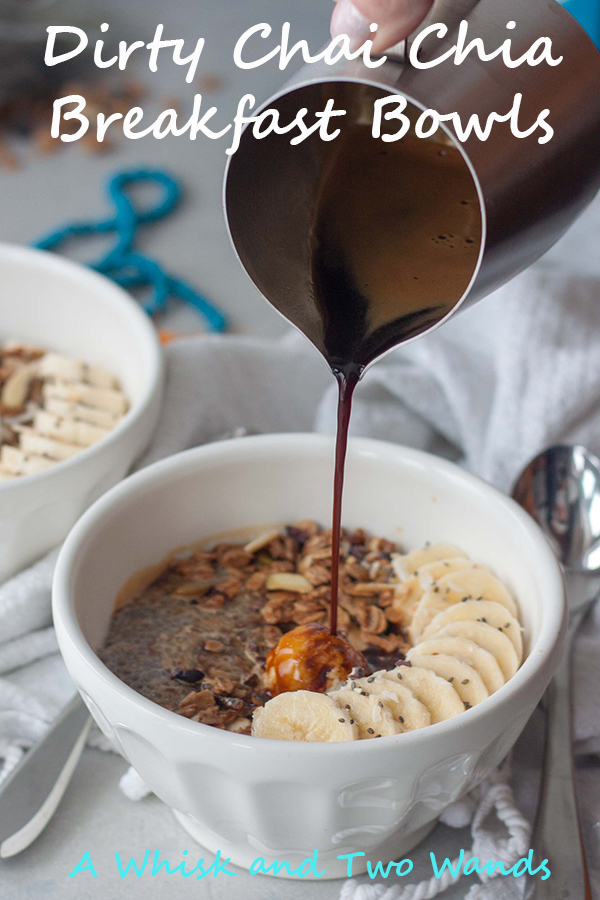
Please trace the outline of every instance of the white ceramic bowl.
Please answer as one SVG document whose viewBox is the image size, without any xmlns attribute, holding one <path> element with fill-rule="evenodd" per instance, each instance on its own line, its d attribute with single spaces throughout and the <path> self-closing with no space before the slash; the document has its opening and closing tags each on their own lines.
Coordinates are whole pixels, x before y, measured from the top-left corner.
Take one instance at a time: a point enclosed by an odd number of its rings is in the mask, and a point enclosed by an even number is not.
<svg viewBox="0 0 600 900">
<path fill-rule="evenodd" d="M 13 338 L 78 357 L 107 369 L 117 376 L 130 401 L 130 410 L 110 435 L 71 459 L 42 472 L 0 484 L 0 582 L 40 556 L 62 540 L 77 519 L 88 506 L 123 477 L 148 444 L 160 411 L 163 376 L 162 356 L 155 330 L 145 313 L 123 290 L 104 277 L 82 266 L 49 253 L 0 243 L 0 341 Z"/>
<path fill-rule="evenodd" d="M 259 526 L 310 518 L 326 523 L 331 515 L 333 444 L 329 438 L 312 435 L 279 435 L 244 438 L 194 449 L 158 463 L 125 480 L 97 502 L 74 527 L 61 552 L 54 583 L 54 617 L 61 650 L 72 677 L 100 728 L 199 842 L 245 868 L 258 856 L 289 860 L 293 867 L 317 849 L 328 877 L 345 875 L 345 863 L 337 855 L 362 850 L 372 859 L 397 859 L 424 837 L 444 808 L 492 771 L 512 747 L 558 665 L 565 609 L 561 571 L 540 530 L 514 502 L 450 463 L 424 453 L 381 442 L 359 439 L 350 442 L 343 516 L 345 524 L 419 548 L 427 541 L 455 542 L 479 562 L 489 565 L 519 598 L 526 637 L 527 659 L 510 682 L 485 702 L 455 718 L 422 730 L 374 741 L 345 744 L 309 744 L 272 741 L 237 735 L 192 722 L 149 702 L 117 679 L 93 653 L 103 642 L 117 591 L 135 571 L 161 560 L 173 548 L 236 527 Z"/>
</svg>

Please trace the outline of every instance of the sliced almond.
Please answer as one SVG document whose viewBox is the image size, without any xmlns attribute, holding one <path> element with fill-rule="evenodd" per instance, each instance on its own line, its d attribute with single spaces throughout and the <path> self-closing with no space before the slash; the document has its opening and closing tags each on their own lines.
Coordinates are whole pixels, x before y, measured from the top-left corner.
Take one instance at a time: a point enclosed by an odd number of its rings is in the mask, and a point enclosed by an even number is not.
<svg viewBox="0 0 600 900">
<path fill-rule="evenodd" d="M 43 378 L 53 378 L 60 381 L 73 382 L 84 382 L 96 387 L 104 389 L 113 389 L 117 387 L 116 379 L 113 375 L 98 367 L 88 365 L 81 360 L 53 352 L 45 353 L 40 363 L 40 372 Z"/>
<path fill-rule="evenodd" d="M 345 589 L 351 596 L 369 596 L 378 594 L 384 591 L 393 591 L 397 585 L 389 583 L 364 582 L 347 586 Z"/>
<path fill-rule="evenodd" d="M 31 382 L 35 376 L 37 368 L 33 365 L 24 365 L 11 374 L 4 384 L 0 398 L 0 403 L 5 407 L 12 409 L 19 409 L 25 404 Z"/>
<path fill-rule="evenodd" d="M 116 378 L 109 372 L 97 366 L 85 365 L 85 371 L 84 380 L 95 387 L 114 389 L 118 388 L 118 383 Z"/>
<path fill-rule="evenodd" d="M 237 717 L 231 724 L 227 726 L 226 730 L 230 732 L 236 733 L 240 733 L 246 731 L 251 725 L 251 720 L 245 717 Z"/>
<path fill-rule="evenodd" d="M 16 475 L 24 475 L 42 471 L 54 465 L 56 462 L 43 456 L 33 455 L 29 456 L 23 453 L 20 449 L 5 444 L 1 449 L 0 454 L 0 465 L 3 471 Z"/>
<path fill-rule="evenodd" d="M 63 400 L 73 403 L 79 403 L 107 411 L 115 415 L 122 415 L 126 412 L 128 404 L 125 396 L 121 391 L 96 388 L 81 382 L 45 382 L 43 390 L 45 399 L 55 399 Z"/>
<path fill-rule="evenodd" d="M 297 566 L 297 567 L 301 573 L 312 567 L 314 560 L 312 555 L 309 554 L 301 558 Z"/>
<path fill-rule="evenodd" d="M 44 355 L 40 361 L 40 373 L 43 378 L 52 378 L 64 381 L 80 381 L 84 380 L 84 371 L 85 367 L 84 363 L 80 360 L 56 353 L 49 352 Z"/>
<path fill-rule="evenodd" d="M 313 587 L 309 581 L 301 575 L 296 573 L 279 572 L 270 574 L 267 578 L 266 585 L 267 591 L 276 591 L 280 590 L 298 593 L 308 593 L 312 591 Z"/>
<path fill-rule="evenodd" d="M 255 553 L 261 550 L 268 545 L 271 541 L 280 536 L 280 531 L 274 530 L 265 533 L 252 540 L 244 546 L 244 551 L 248 553 Z"/>
<path fill-rule="evenodd" d="M 82 448 L 81 446 L 70 444 L 40 435 L 31 428 L 20 427 L 20 447 L 24 454 L 28 456 L 35 455 L 44 456 L 56 461 L 63 461 L 69 459 L 81 452 Z"/>
<path fill-rule="evenodd" d="M 67 401 L 53 397 L 47 397 L 45 404 L 45 410 L 62 418 L 69 419 L 79 422 L 84 422 L 110 430 L 115 427 L 120 417 L 115 416 L 108 411 L 77 403 L 71 403 Z"/>
<path fill-rule="evenodd" d="M 90 446 L 110 433 L 110 429 L 101 427 L 85 422 L 80 422 L 67 418 L 62 418 L 45 410 L 38 410 L 34 416 L 33 427 L 36 432 L 46 437 L 85 447 Z"/>
</svg>

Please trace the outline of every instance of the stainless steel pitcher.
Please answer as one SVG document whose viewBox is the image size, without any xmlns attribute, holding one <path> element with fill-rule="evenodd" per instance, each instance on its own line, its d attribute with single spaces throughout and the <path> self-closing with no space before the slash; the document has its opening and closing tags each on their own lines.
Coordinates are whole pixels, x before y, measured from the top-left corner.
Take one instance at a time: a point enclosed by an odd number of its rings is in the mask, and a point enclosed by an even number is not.
<svg viewBox="0 0 600 900">
<path fill-rule="evenodd" d="M 530 126 L 546 106 L 555 135 L 547 144 L 538 143 L 539 132 L 521 140 L 511 134 L 508 125 L 495 123 L 487 142 L 472 136 L 461 145 L 451 127 L 444 126 L 436 140 L 458 148 L 473 180 L 479 210 L 481 234 L 470 277 L 459 293 L 409 330 L 398 331 L 380 315 L 363 363 L 365 368 L 396 345 L 433 329 L 462 307 L 470 305 L 530 265 L 557 241 L 591 200 L 600 186 L 600 53 L 575 19 L 554 0 L 438 0 L 424 25 L 443 21 L 450 29 L 444 40 L 429 36 L 424 45 L 438 57 L 455 44 L 460 20 L 468 20 L 470 38 L 482 37 L 487 51 L 495 50 L 507 36 L 512 39 L 512 58 L 523 55 L 540 36 L 552 38 L 554 57 L 564 56 L 561 65 L 507 68 L 500 58 L 484 63 L 473 53 L 458 67 L 451 60 L 427 70 L 413 68 L 407 58 L 393 52 L 382 66 L 371 70 L 360 60 L 305 65 L 263 108 L 279 109 L 282 122 L 289 122 L 302 106 L 309 110 L 308 122 L 334 92 L 343 96 L 346 119 L 358 122 L 375 96 L 403 95 L 416 112 L 431 108 L 442 114 L 458 112 L 464 124 L 475 112 L 483 123 L 492 112 L 507 114 L 516 93 L 522 93 L 521 128 Z M 343 162 L 344 143 L 341 137 L 331 142 L 310 139 L 291 147 L 289 134 L 254 139 L 251 126 L 244 131 L 238 151 L 229 160 L 225 183 L 225 210 L 232 241 L 243 266 L 266 299 L 299 328 L 331 362 L 325 335 L 329 315 L 316 295 L 314 263 L 314 234 L 324 177 Z M 382 141 L 371 139 L 372 154 L 363 171 L 376 170 L 381 163 Z M 339 323 L 355 314 L 354 308 L 337 312 Z M 410 260 L 410 245 L 405 243 L 401 252 Z M 510 19 L 518 23 L 512 32 L 505 28 Z M 397 178 L 411 176 L 399 167 Z"/>
</svg>

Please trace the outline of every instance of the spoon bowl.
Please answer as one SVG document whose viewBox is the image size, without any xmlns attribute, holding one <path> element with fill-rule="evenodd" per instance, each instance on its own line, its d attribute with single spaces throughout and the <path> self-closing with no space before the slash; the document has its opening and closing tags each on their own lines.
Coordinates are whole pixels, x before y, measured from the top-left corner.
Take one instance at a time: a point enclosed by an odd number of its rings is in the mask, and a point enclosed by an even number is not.
<svg viewBox="0 0 600 900">
<path fill-rule="evenodd" d="M 512 497 L 538 522 L 566 571 L 575 574 L 600 573 L 600 460 L 582 446 L 557 445 L 545 450 L 529 463 L 515 484 Z"/>
</svg>

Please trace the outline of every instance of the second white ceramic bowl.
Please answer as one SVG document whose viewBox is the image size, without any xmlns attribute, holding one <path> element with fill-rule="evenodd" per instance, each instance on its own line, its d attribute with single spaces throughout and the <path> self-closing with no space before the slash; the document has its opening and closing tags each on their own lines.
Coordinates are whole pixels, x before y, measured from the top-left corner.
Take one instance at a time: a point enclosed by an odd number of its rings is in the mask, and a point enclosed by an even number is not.
<svg viewBox="0 0 600 900">
<path fill-rule="evenodd" d="M 49 253 L 0 243 L 0 342 L 13 338 L 47 349 L 61 352 L 103 367 L 117 376 L 130 401 L 130 411 L 109 435 L 71 459 L 44 471 L 0 484 L 0 583 L 59 543 L 87 507 L 124 476 L 145 448 L 157 423 L 162 397 L 163 371 L 162 355 L 154 326 L 136 302 L 123 290 L 106 278 L 82 266 Z"/>
<path fill-rule="evenodd" d="M 454 542 L 478 562 L 489 565 L 519 599 L 528 655 L 518 673 L 490 699 L 457 717 L 422 730 L 378 740 L 341 744 L 311 744 L 271 741 L 233 734 L 189 721 L 143 698 L 114 676 L 93 651 L 103 644 L 117 591 L 134 572 L 161 560 L 172 549 L 236 527 L 263 526 L 309 518 L 328 524 L 331 514 L 333 441 L 316 435 L 278 435 L 246 438 L 202 447 L 167 459 L 132 476 L 99 500 L 83 517 L 67 538 L 58 563 L 54 587 L 54 617 L 61 650 L 71 675 L 100 728 L 199 842 L 246 868 L 256 858 L 288 860 L 293 868 L 318 848 L 320 865 L 328 877 L 345 876 L 346 864 L 338 855 L 361 851 L 366 854 L 354 868 L 363 871 L 367 859 L 397 859 L 424 837 L 444 808 L 488 775 L 511 749 L 550 680 L 559 659 L 565 612 L 562 577 L 558 564 L 537 526 L 512 500 L 448 462 L 414 450 L 366 439 L 350 442 L 343 516 L 346 527 L 362 526 L 374 534 L 418 548 L 428 541 Z"/>
</svg>

